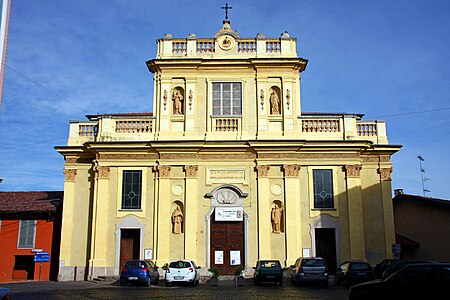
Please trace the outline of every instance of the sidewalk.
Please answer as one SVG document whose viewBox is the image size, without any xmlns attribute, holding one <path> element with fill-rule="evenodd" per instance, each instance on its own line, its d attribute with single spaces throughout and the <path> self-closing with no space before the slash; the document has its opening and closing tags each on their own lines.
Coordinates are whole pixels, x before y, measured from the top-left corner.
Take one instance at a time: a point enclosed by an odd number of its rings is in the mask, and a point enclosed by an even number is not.
<svg viewBox="0 0 450 300">
<path fill-rule="evenodd" d="M 44 281 L 28 281 L 24 282 L 20 282 L 0 283 L 0 287 L 7 288 L 9 289 L 11 294 L 22 293 L 32 293 L 46 291 L 60 290 L 83 289 L 96 288 L 100 287 L 104 285 L 110 285 L 110 282 L 104 284 L 102 283 L 96 283 L 88 281 L 74 281 L 66 282 Z"/>
</svg>

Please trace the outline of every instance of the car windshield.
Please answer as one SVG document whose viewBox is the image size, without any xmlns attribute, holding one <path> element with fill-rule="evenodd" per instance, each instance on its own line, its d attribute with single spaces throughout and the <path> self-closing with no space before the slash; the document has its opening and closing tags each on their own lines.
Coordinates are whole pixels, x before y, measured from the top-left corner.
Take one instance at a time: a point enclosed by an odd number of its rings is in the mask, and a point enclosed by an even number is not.
<svg viewBox="0 0 450 300">
<path fill-rule="evenodd" d="M 130 261 L 126 263 L 125 268 L 133 269 L 134 268 L 145 268 L 147 267 L 144 262 L 140 261 Z"/>
<path fill-rule="evenodd" d="M 325 265 L 323 260 L 315 259 L 305 259 L 307 260 L 302 260 L 302 266 L 307 267 L 321 267 L 325 266 Z"/>
<path fill-rule="evenodd" d="M 191 266 L 192 265 L 188 262 L 182 261 L 178 261 L 174 262 L 171 262 L 169 266 L 169 268 L 179 268 L 177 269 L 186 268 L 190 268 Z"/>
<path fill-rule="evenodd" d="M 353 263 L 350 265 L 350 269 L 353 270 L 370 270 L 371 268 L 369 264 L 365 263 Z"/>
<path fill-rule="evenodd" d="M 264 268 L 269 268 L 280 267 L 280 263 L 277 261 L 262 261 L 261 263 L 261 267 Z"/>
</svg>

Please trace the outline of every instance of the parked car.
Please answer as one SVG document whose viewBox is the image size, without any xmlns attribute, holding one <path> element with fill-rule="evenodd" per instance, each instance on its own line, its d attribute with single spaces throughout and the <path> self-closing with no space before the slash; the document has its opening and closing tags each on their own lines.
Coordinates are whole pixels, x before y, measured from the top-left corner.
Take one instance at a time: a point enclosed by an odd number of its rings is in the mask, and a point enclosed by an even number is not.
<svg viewBox="0 0 450 300">
<path fill-rule="evenodd" d="M 291 266 L 291 278 L 292 282 L 299 285 L 303 283 L 319 283 L 326 287 L 328 286 L 328 278 L 329 280 L 328 268 L 324 259 L 319 257 L 315 258 L 301 258 L 301 257 L 296 260 L 295 264 Z"/>
<path fill-rule="evenodd" d="M 398 260 L 392 259 L 384 259 L 379 263 L 374 266 L 373 271 L 375 278 L 380 279 L 382 278 L 383 272 L 394 262 Z"/>
<path fill-rule="evenodd" d="M 172 285 L 174 283 L 185 283 L 189 284 L 193 287 L 199 283 L 199 274 L 198 269 L 202 268 L 196 265 L 193 260 L 175 260 L 170 262 L 165 272 L 165 285 L 168 286 Z"/>
<path fill-rule="evenodd" d="M 0 299 L 3 300 L 8 300 L 10 299 L 9 294 L 10 290 L 7 288 L 0 288 Z"/>
<path fill-rule="evenodd" d="M 337 270 L 335 274 L 335 283 L 339 284 L 343 283 L 345 285 L 350 286 L 354 284 L 363 282 L 368 281 L 374 279 L 373 273 L 371 265 L 366 262 L 362 261 L 353 260 L 351 261 L 347 261 L 341 264 Z"/>
<path fill-rule="evenodd" d="M 449 299 L 450 273 L 450 263 L 419 263 L 406 265 L 395 273 L 385 279 L 368 282 L 351 287 L 349 293 L 349 299 L 439 299 Z"/>
<path fill-rule="evenodd" d="M 394 262 L 383 272 L 381 279 L 385 279 L 399 270 L 404 267 L 410 264 L 427 263 L 434 263 L 434 261 L 420 260 L 398 260 Z"/>
<path fill-rule="evenodd" d="M 136 283 L 144 284 L 148 286 L 152 283 L 158 284 L 159 278 L 158 268 L 153 262 L 149 262 L 141 260 L 132 260 L 127 262 L 121 272 L 120 279 L 120 284 L 124 285 L 128 283 L 138 284 Z"/>
<path fill-rule="evenodd" d="M 281 287 L 283 284 L 283 269 L 280 262 L 277 260 L 258 260 L 256 266 L 252 268 L 255 269 L 254 276 L 254 283 L 259 286 L 263 282 L 273 282 L 276 284 L 278 283 Z"/>
</svg>

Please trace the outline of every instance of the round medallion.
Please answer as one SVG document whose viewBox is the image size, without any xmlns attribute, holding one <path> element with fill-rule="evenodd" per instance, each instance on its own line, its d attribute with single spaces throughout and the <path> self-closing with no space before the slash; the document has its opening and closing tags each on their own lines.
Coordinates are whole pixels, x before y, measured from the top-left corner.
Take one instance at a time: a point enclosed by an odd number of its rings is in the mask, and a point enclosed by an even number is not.
<svg viewBox="0 0 450 300">
<path fill-rule="evenodd" d="M 183 191 L 183 189 L 181 185 L 173 185 L 172 188 L 172 193 L 177 196 L 181 195 Z"/>
<path fill-rule="evenodd" d="M 227 51 L 231 49 L 235 46 L 236 43 L 234 38 L 232 36 L 228 35 L 225 35 L 218 38 L 218 44 L 221 49 Z"/>
<path fill-rule="evenodd" d="M 272 194 L 276 195 L 280 195 L 282 192 L 282 188 L 279 184 L 275 184 L 271 186 L 271 190 Z"/>
</svg>

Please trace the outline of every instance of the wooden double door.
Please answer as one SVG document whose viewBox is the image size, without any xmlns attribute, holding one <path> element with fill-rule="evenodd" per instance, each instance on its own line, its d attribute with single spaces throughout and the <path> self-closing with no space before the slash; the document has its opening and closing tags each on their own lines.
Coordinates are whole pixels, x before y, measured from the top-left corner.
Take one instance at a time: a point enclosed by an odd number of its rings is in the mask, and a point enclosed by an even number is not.
<svg viewBox="0 0 450 300">
<path fill-rule="evenodd" d="M 213 213 L 210 223 L 210 258 L 211 266 L 217 268 L 221 275 L 230 275 L 234 274 L 234 270 L 239 267 L 245 267 L 244 228 L 244 221 L 216 221 Z M 222 259 L 222 263 L 217 263 Z"/>
<path fill-rule="evenodd" d="M 127 261 L 135 259 L 139 259 L 140 251 L 140 229 L 121 229 L 121 234 L 120 257 L 120 270 L 122 269 Z"/>
</svg>

